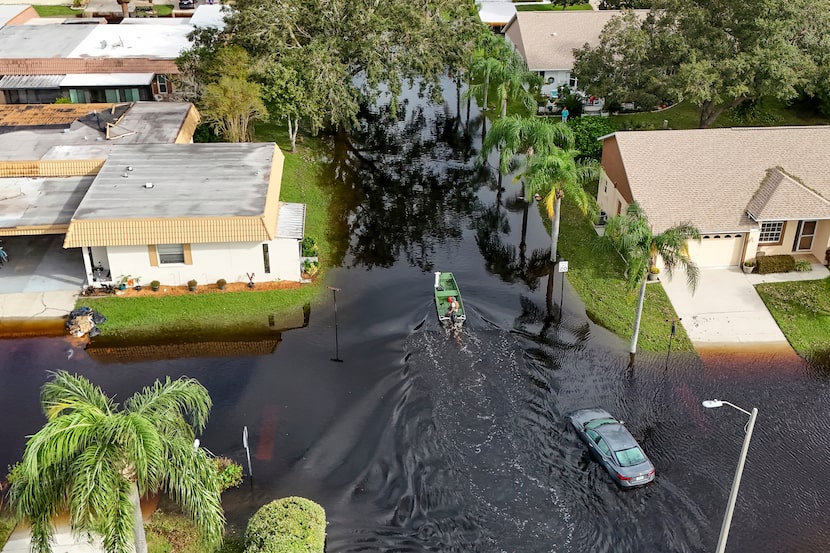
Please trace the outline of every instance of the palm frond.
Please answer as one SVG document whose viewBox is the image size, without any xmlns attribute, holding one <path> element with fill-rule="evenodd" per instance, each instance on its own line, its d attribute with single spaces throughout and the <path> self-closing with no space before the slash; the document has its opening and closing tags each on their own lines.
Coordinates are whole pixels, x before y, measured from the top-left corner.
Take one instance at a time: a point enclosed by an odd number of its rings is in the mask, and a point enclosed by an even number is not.
<svg viewBox="0 0 830 553">
<path fill-rule="evenodd" d="M 105 395 L 99 387 L 95 386 L 86 378 L 63 371 L 53 372 L 53 379 L 41 387 L 41 402 L 45 414 L 49 420 L 61 415 L 64 411 L 96 409 L 103 414 L 107 414 L 113 411 L 116 406 L 109 397 Z"/>
<path fill-rule="evenodd" d="M 125 402 L 125 411 L 152 418 L 166 417 L 171 414 L 188 419 L 197 432 L 201 432 L 206 425 L 212 403 L 208 392 L 199 382 L 191 378 L 183 377 L 172 382 L 168 377 L 164 383 L 157 380 L 153 386 L 146 387 L 140 392 L 135 394 Z"/>
</svg>

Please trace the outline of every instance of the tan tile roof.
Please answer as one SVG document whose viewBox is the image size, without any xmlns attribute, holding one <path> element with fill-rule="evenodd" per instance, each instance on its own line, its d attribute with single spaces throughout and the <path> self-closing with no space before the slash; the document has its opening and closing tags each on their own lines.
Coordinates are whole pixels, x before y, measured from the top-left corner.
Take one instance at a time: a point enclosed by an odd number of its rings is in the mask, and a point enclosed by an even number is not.
<svg viewBox="0 0 830 553">
<path fill-rule="evenodd" d="M 750 202 L 747 211 L 757 221 L 787 220 L 800 219 L 823 219 L 830 218 L 830 201 L 820 196 L 787 174 L 780 168 L 771 169 Z"/>
<path fill-rule="evenodd" d="M 519 11 L 506 27 L 504 32 L 525 59 L 531 71 L 558 70 L 571 70 L 574 62 L 573 50 L 582 47 L 587 43 L 595 47 L 598 43 L 601 31 L 612 18 L 624 12 L 617 10 L 577 10 L 573 11 Z M 649 10 L 633 10 L 639 15 L 646 15 Z"/>
<path fill-rule="evenodd" d="M 115 104 L 106 103 L 104 104 L 36 104 L 0 105 L 0 127 L 67 126 L 79 118 L 94 112 L 109 109 Z"/>
<path fill-rule="evenodd" d="M 21 58 L 0 58 L 0 75 L 45 75 L 68 74 L 121 73 L 136 73 L 179 74 L 175 61 L 143 58 L 106 58 L 96 59 L 74 58 L 49 58 L 39 59 Z"/>
<path fill-rule="evenodd" d="M 790 191 L 802 188 L 792 202 L 806 209 L 810 202 L 809 190 L 816 202 L 830 200 L 830 125 L 796 127 L 742 128 L 616 132 L 615 136 L 634 199 L 641 204 L 654 228 L 659 232 L 681 221 L 691 221 L 703 232 L 732 232 L 750 229 L 757 226 L 745 215 L 753 198 L 768 178 L 768 171 L 779 168 L 790 177 L 784 188 Z M 777 196 L 769 209 L 780 206 Z M 810 210 L 808 216 L 813 217 L 816 210 Z"/>
</svg>

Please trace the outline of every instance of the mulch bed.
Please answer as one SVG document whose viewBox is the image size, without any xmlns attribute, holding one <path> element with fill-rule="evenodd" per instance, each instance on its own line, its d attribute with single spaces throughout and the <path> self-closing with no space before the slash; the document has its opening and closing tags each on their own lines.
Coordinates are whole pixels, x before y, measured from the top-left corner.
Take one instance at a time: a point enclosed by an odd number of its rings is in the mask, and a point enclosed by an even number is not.
<svg viewBox="0 0 830 553">
<path fill-rule="evenodd" d="M 128 288 L 122 291 L 118 290 L 115 295 L 121 297 L 142 297 L 158 295 L 175 295 L 225 293 L 232 292 L 251 292 L 271 290 L 280 290 L 295 289 L 301 287 L 302 283 L 291 281 L 272 281 L 270 282 L 256 282 L 254 288 L 249 288 L 247 283 L 228 283 L 224 290 L 219 290 L 215 283 L 197 286 L 194 292 L 189 291 L 188 286 L 168 286 L 162 285 L 157 292 L 153 292 L 149 286 L 142 286 L 141 290 L 137 291 L 133 288 Z"/>
</svg>

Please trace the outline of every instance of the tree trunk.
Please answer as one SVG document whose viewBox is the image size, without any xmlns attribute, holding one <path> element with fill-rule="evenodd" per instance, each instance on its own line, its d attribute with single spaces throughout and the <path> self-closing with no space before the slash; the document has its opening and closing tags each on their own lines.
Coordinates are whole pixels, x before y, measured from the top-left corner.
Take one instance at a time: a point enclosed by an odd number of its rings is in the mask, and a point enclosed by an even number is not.
<svg viewBox="0 0 830 553">
<path fill-rule="evenodd" d="M 507 94 L 505 93 L 502 98 L 501 113 L 501 117 L 505 119 L 507 112 L 507 103 L 508 97 L 507 99 Z"/>
<path fill-rule="evenodd" d="M 482 112 L 483 111 L 487 110 L 488 97 L 489 93 L 489 77 L 485 79 L 484 88 L 483 106 L 481 108 Z"/>
<path fill-rule="evenodd" d="M 630 346 L 630 353 L 632 356 L 636 353 L 642 313 L 647 282 L 647 280 L 643 279 L 640 290 L 635 318 L 633 334 Z"/>
<path fill-rule="evenodd" d="M 292 119 L 290 115 L 288 118 L 288 130 L 290 139 L 291 147 L 291 152 L 295 152 L 296 148 L 296 143 L 297 131 L 299 122 L 298 122 L 292 126 Z"/>
<path fill-rule="evenodd" d="M 130 494 L 134 506 L 133 517 L 133 529 L 135 544 L 135 549 L 136 553 L 147 553 L 148 551 L 144 526 L 137 483 L 132 481 L 131 493 Z"/>
<path fill-rule="evenodd" d="M 129 0 L 123 0 L 120 3 L 122 11 L 123 18 L 129 18 Z"/>
<path fill-rule="evenodd" d="M 561 195 L 557 193 L 554 206 L 554 216 L 552 220 L 551 237 L 551 251 L 550 260 L 555 263 L 557 260 L 557 252 L 561 214 Z"/>
<path fill-rule="evenodd" d="M 467 108 L 466 112 L 465 131 L 465 136 L 469 131 L 470 116 L 471 104 L 471 100 L 472 96 L 468 94 L 467 99 Z"/>
</svg>

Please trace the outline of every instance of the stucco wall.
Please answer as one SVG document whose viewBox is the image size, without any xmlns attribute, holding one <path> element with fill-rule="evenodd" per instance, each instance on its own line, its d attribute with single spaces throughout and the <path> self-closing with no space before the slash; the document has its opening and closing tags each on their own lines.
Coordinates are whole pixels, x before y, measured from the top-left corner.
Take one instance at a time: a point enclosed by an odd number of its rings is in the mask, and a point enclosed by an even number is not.
<svg viewBox="0 0 830 553">
<path fill-rule="evenodd" d="M 606 213 L 609 218 L 613 217 L 620 213 L 624 213 L 628 205 L 628 203 L 607 174 L 602 168 L 598 186 L 597 197 L 597 201 L 600 209 Z"/>
<path fill-rule="evenodd" d="M 565 85 L 569 85 L 569 81 L 571 73 L 571 70 L 552 70 L 550 71 L 544 71 L 542 76 L 544 80 L 541 90 L 542 94 L 549 95 L 552 90 L 556 90 L 560 86 Z M 551 78 L 555 79 L 553 83 L 548 82 Z"/>
<path fill-rule="evenodd" d="M 107 257 L 113 281 L 117 282 L 122 275 L 140 276 L 142 285 L 147 285 L 153 280 L 159 280 L 162 284 L 171 286 L 184 285 L 193 278 L 200 284 L 213 283 L 222 278 L 229 282 L 249 282 L 246 273 L 254 273 L 254 282 L 282 280 L 297 281 L 301 280 L 299 246 L 298 241 L 293 239 L 276 239 L 268 243 L 270 266 L 270 273 L 264 272 L 263 243 L 191 244 L 192 264 L 166 264 L 155 267 L 150 265 L 150 255 L 147 246 L 120 246 L 107 248 Z"/>
</svg>

